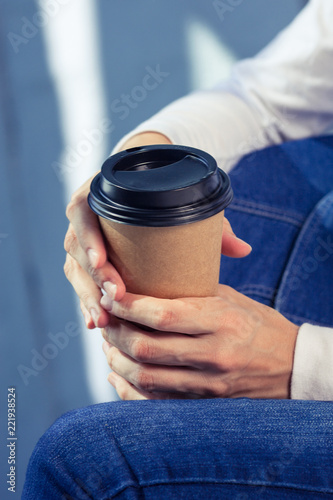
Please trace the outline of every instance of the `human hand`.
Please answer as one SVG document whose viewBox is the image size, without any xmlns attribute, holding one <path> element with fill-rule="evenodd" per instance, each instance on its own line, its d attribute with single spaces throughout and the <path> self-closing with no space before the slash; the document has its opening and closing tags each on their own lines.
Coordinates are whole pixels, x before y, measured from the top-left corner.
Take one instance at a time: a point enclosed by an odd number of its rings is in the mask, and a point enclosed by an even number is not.
<svg viewBox="0 0 333 500">
<path fill-rule="evenodd" d="M 64 268 L 65 275 L 73 286 L 80 300 L 80 306 L 88 328 L 103 327 L 109 322 L 109 316 L 99 303 L 102 296 L 101 287 L 112 298 L 120 300 L 125 292 L 125 286 L 118 272 L 107 259 L 107 255 L 104 240 L 101 232 L 98 218 L 89 207 L 87 200 L 93 176 L 84 183 L 73 195 L 65 213 L 70 222 L 65 238 L 64 246 L 67 253 Z M 163 135 L 155 133 L 143 133 L 135 136 L 123 145 L 123 150 L 149 144 L 170 144 L 169 140 Z"/>
<path fill-rule="evenodd" d="M 101 287 L 113 299 L 120 300 L 125 292 L 125 286 L 118 272 L 107 259 L 107 255 L 103 237 L 101 232 L 98 218 L 91 210 L 87 202 L 92 177 L 80 187 L 73 195 L 67 209 L 66 214 L 70 222 L 65 239 L 65 249 L 67 253 L 64 269 L 66 276 L 73 286 L 80 299 L 81 308 L 88 328 L 103 327 L 107 325 L 109 319 L 108 315 L 100 305 L 100 300 L 102 296 Z M 224 225 L 222 249 L 223 254 L 232 257 L 243 257 L 251 251 L 251 247 L 246 243 L 235 236 L 228 221 L 225 219 Z M 170 144 L 169 139 L 163 135 L 151 132 L 139 134 L 128 141 L 123 145 L 124 149 L 151 144 Z"/>
<path fill-rule="evenodd" d="M 293 358 L 298 328 L 277 311 L 253 300 L 224 285 L 219 285 L 218 296 L 205 298 L 159 299 L 127 293 L 121 301 L 112 303 L 104 296 L 101 304 L 111 313 L 109 325 L 102 331 L 106 341 L 103 347 L 110 367 L 113 371 L 108 378 L 122 399 L 210 398 L 219 397 L 289 398 Z M 153 331 L 144 331 L 137 324 L 148 326 Z"/>
</svg>

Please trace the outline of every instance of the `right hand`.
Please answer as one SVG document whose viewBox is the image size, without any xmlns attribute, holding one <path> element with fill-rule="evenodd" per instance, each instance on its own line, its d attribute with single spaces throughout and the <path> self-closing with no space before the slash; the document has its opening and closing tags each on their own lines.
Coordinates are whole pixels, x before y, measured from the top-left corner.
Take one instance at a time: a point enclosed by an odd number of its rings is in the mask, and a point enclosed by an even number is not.
<svg viewBox="0 0 333 500">
<path fill-rule="evenodd" d="M 102 296 L 101 289 L 102 287 L 110 297 L 118 301 L 122 299 L 126 291 L 125 286 L 118 272 L 107 259 L 107 254 L 97 215 L 93 213 L 88 204 L 87 198 L 93 176 L 87 181 L 74 193 L 70 202 L 67 207 L 66 214 L 70 222 L 65 239 L 64 246 L 67 253 L 64 271 L 67 278 L 71 283 L 80 299 L 80 305 L 87 327 L 91 329 L 96 327 L 103 328 L 109 323 L 109 314 L 101 307 L 100 302 Z M 127 149 L 150 144 L 171 144 L 168 138 L 161 134 L 150 132 L 136 135 L 124 144 L 123 149 Z"/>
</svg>

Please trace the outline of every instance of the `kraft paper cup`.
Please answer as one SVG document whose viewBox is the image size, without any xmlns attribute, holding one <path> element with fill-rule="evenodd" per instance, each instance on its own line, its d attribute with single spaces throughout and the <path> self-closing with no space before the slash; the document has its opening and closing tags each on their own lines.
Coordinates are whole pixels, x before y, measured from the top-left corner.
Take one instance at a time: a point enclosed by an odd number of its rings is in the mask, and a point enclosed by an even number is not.
<svg viewBox="0 0 333 500">
<path fill-rule="evenodd" d="M 106 242 L 109 258 L 122 277 L 129 292 L 163 298 L 211 296 L 216 294 L 218 285 L 224 210 L 233 197 L 228 175 L 218 168 L 214 158 L 202 151 L 184 146 L 164 145 L 135 148 L 111 156 L 103 165 L 101 172 L 93 180 L 88 200 L 91 208 L 98 215 Z"/>
</svg>

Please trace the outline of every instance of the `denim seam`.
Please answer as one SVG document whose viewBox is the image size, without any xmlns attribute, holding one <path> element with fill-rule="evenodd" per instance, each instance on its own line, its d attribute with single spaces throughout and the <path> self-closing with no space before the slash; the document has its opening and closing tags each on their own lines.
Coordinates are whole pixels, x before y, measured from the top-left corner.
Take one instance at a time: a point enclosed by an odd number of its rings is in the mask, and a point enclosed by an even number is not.
<svg viewBox="0 0 333 500">
<path fill-rule="evenodd" d="M 291 267 L 297 267 L 304 259 L 304 255 L 306 255 L 306 250 L 308 245 L 316 231 L 318 219 L 320 220 L 320 215 L 317 210 L 320 203 L 324 208 L 327 203 L 331 205 L 329 197 L 323 204 L 321 199 L 313 210 L 309 217 L 305 222 L 303 227 L 298 237 L 293 249 L 292 254 L 288 262 L 283 274 L 276 301 L 276 309 L 279 310 L 279 306 L 284 302 L 288 302 L 292 290 L 288 286 L 290 271 Z M 282 299 L 282 293 L 283 295 L 283 302 Z M 286 290 L 287 286 L 289 289 Z"/>
<path fill-rule="evenodd" d="M 290 218 L 287 216 L 271 214 L 262 210 L 256 209 L 258 210 L 250 209 L 243 207 L 232 206 L 228 209 L 231 210 L 238 211 L 253 215 L 261 216 L 269 219 L 287 223 L 294 226 L 298 228 L 302 227 L 302 223 L 294 220 L 295 219 Z"/>
<path fill-rule="evenodd" d="M 234 199 L 229 209 L 234 209 L 239 211 L 243 211 L 247 213 L 253 213 L 265 216 L 270 218 L 274 218 L 278 220 L 282 220 L 290 223 L 299 227 L 303 224 L 304 216 L 299 215 L 294 212 L 283 211 L 260 203 L 252 202 L 240 199 Z"/>
<path fill-rule="evenodd" d="M 276 214 L 285 215 L 286 211 L 283 209 L 278 208 L 280 207 L 274 206 L 274 207 L 265 203 L 250 200 L 236 196 L 233 200 L 232 204 L 238 204 L 254 208 L 260 208 L 268 212 L 274 213 Z M 301 214 L 292 210 L 291 211 L 287 211 L 287 214 L 291 217 L 301 222 L 304 218 L 303 214 Z"/>
<path fill-rule="evenodd" d="M 165 480 L 167 481 L 156 480 L 156 482 L 141 482 L 138 484 L 132 483 L 134 484 L 129 483 L 121 487 L 111 498 L 114 498 L 128 488 L 133 487 L 137 489 L 153 487 L 157 486 L 174 485 L 203 484 L 222 485 L 248 486 L 253 487 L 265 487 L 277 489 L 286 489 L 296 491 L 300 491 L 312 493 L 315 492 L 318 494 L 328 494 L 333 495 L 333 489 L 327 489 L 327 488 L 319 490 L 315 487 L 304 486 L 300 485 L 294 485 L 287 483 L 277 483 L 273 484 L 269 482 L 244 481 L 236 480 L 220 480 L 205 478 L 197 479 L 193 478 L 186 480 Z"/>
<path fill-rule="evenodd" d="M 281 283 L 281 290 L 288 285 L 291 266 L 294 267 L 298 266 L 304 259 L 305 250 L 313 235 L 315 231 L 315 226 L 314 222 L 318 215 L 315 212 L 308 222 L 304 224 L 303 228 L 296 242 L 293 250 L 293 254 L 289 260 L 286 268 L 284 274 L 284 279 Z M 284 297 L 284 301 L 288 299 L 292 291 L 289 286 Z"/>
</svg>

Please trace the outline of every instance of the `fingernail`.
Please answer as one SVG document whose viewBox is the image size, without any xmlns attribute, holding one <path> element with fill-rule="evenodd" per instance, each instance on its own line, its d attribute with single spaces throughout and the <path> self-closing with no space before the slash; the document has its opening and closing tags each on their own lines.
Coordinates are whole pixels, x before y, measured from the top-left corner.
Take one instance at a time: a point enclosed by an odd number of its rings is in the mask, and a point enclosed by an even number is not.
<svg viewBox="0 0 333 500">
<path fill-rule="evenodd" d="M 103 287 L 105 291 L 110 298 L 110 299 L 114 300 L 117 292 L 117 285 L 111 282 L 112 281 L 108 281 L 103 284 Z"/>
<path fill-rule="evenodd" d="M 108 295 L 104 295 L 101 299 L 100 303 L 104 309 L 105 309 L 110 312 L 112 311 L 113 301 Z"/>
<path fill-rule="evenodd" d="M 90 314 L 96 326 L 97 326 L 99 317 L 99 313 L 98 312 L 95 308 L 91 308 L 90 310 Z"/>
<path fill-rule="evenodd" d="M 88 254 L 88 258 L 90 263 L 93 268 L 97 267 L 98 261 L 98 254 L 95 250 L 91 249 L 89 249 L 87 253 Z"/>
</svg>

